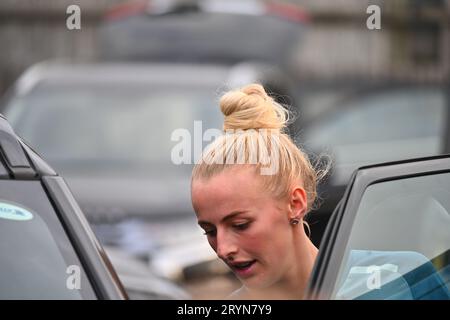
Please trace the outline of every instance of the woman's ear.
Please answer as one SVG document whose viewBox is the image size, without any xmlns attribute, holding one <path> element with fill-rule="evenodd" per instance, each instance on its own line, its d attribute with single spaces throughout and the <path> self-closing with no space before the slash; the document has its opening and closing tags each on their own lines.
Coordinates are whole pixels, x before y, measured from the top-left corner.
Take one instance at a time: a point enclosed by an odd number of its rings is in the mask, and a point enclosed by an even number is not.
<svg viewBox="0 0 450 320">
<path fill-rule="evenodd" d="M 299 187 L 295 187 L 292 191 L 289 198 L 289 204 L 290 210 L 289 215 L 289 219 L 299 219 L 299 220 L 303 219 L 306 213 L 307 207 L 307 197 L 306 192 L 303 188 Z"/>
</svg>

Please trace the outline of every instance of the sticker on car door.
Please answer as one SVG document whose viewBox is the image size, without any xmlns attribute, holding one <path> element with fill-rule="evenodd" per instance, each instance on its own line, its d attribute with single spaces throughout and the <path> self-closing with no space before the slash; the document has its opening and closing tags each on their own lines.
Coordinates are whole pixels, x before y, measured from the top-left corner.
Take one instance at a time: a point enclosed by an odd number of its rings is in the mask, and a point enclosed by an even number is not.
<svg viewBox="0 0 450 320">
<path fill-rule="evenodd" d="M 19 221 L 27 221 L 33 219 L 33 214 L 28 210 L 22 207 L 8 203 L 5 202 L 0 200 L 0 219 L 3 219 Z"/>
</svg>

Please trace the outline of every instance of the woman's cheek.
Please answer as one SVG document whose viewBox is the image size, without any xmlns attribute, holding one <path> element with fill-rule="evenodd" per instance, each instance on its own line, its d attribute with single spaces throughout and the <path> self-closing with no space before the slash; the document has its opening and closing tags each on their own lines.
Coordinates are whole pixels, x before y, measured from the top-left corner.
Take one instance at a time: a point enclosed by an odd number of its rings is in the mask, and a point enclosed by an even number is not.
<svg viewBox="0 0 450 320">
<path fill-rule="evenodd" d="M 256 259 L 264 257 L 264 252 L 265 252 L 264 248 L 267 247 L 268 241 L 270 241 L 270 237 L 268 237 L 265 231 L 255 228 L 253 229 L 248 231 L 248 232 L 245 236 L 241 237 L 240 246 L 244 250 L 248 253 L 252 255 Z"/>
<path fill-rule="evenodd" d="M 286 229 L 283 221 L 271 221 L 265 223 L 260 229 L 255 230 L 255 234 L 249 240 L 249 245 L 253 246 L 262 257 L 269 262 L 269 260 L 277 260 L 282 259 L 285 254 L 286 246 L 286 234 L 290 231 Z"/>
</svg>

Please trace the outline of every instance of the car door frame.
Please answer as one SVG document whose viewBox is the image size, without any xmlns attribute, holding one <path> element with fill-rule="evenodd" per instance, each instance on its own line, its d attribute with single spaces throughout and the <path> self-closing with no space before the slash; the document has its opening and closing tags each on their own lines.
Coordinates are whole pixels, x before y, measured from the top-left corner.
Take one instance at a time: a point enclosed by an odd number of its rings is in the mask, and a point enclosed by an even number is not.
<svg viewBox="0 0 450 320">
<path fill-rule="evenodd" d="M 28 181 L 39 182 L 56 214 L 57 218 L 65 232 L 76 255 L 80 262 L 97 299 L 121 300 L 129 298 L 120 280 L 106 254 L 89 225 L 71 192 L 62 177 L 58 176 L 48 164 L 30 147 L 16 135 L 7 120 L 0 113 L 0 180 L 9 181 Z"/>
<path fill-rule="evenodd" d="M 445 86 L 444 86 L 446 93 L 446 125 L 444 129 L 445 130 L 444 135 L 444 139 L 442 149 L 443 149 L 445 153 L 450 153 L 450 76 Z"/>
<path fill-rule="evenodd" d="M 319 252 L 310 279 L 307 291 L 307 299 L 328 299 L 331 297 L 348 241 L 353 224 L 362 198 L 367 188 L 371 185 L 382 182 L 408 178 L 450 172 L 450 155 L 442 155 L 438 156 L 386 163 L 368 166 L 358 169 L 354 172 L 343 197 L 333 213 L 324 235 Z"/>
<path fill-rule="evenodd" d="M 125 300 L 129 298 L 127 293 L 105 251 L 96 237 L 77 202 L 63 178 L 53 171 L 39 156 L 33 149 L 20 139 L 17 139 L 21 147 L 26 152 L 27 158 L 37 174 L 35 178 L 39 180 L 52 205 L 59 220 L 67 235 L 78 258 L 83 266 L 89 281 L 96 295 L 99 300 Z"/>
</svg>

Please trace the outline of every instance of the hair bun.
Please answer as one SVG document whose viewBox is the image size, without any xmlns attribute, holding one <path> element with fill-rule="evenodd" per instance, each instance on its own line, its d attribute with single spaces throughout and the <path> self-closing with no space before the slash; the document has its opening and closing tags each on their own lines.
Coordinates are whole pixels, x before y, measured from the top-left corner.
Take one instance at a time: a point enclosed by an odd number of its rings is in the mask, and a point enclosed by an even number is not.
<svg viewBox="0 0 450 320">
<path fill-rule="evenodd" d="M 239 129 L 243 130 L 252 129 L 276 129 L 281 130 L 285 127 L 287 119 L 287 113 L 286 109 L 276 102 L 267 94 L 262 85 L 258 84 L 251 84 L 236 90 L 230 91 L 223 95 L 220 101 L 220 108 L 225 117 L 223 129 Z"/>
</svg>

